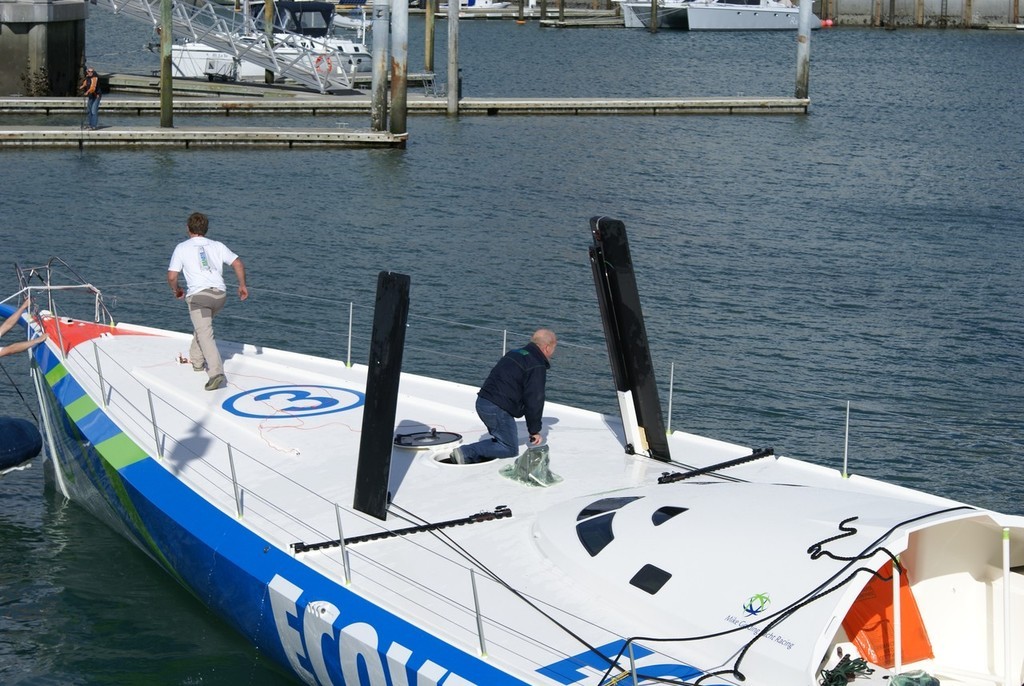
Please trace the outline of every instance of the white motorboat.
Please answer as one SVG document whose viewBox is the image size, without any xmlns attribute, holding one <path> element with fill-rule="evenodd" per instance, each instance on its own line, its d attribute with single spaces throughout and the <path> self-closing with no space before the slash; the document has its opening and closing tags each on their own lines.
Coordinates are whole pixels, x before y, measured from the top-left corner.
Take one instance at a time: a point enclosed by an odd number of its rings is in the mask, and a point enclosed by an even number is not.
<svg viewBox="0 0 1024 686">
<path fill-rule="evenodd" d="M 689 5 L 687 13 L 688 30 L 796 30 L 799 25 L 799 7 L 789 0 L 748 0 L 744 1 L 706 0 L 693 0 Z M 811 14 L 809 28 L 813 30 L 821 27 L 821 22 L 818 16 Z"/>
<path fill-rule="evenodd" d="M 312 50 L 315 54 L 313 68 L 324 77 L 341 71 L 348 74 L 372 71 L 372 57 L 364 39 L 368 25 L 366 20 L 337 14 L 334 3 L 311 0 L 276 0 L 274 22 L 274 54 L 282 63 L 305 58 Z M 198 40 L 185 40 L 172 46 L 172 63 L 175 76 L 229 81 L 263 80 L 266 68 L 244 58 L 245 44 L 259 44 L 262 39 L 264 3 L 251 3 L 249 7 L 249 20 L 234 38 L 234 44 L 241 46 L 241 58 Z"/>
<path fill-rule="evenodd" d="M 874 686 L 941 682 L 942 686 L 1018 686 L 1024 675 L 1024 519 L 748 447 L 665 428 L 624 226 L 613 219 L 593 218 L 589 252 L 621 416 L 616 418 L 549 401 L 544 410 L 544 445 L 513 459 L 464 465 L 447 462 L 453 447 L 488 435 L 473 409 L 476 388 L 400 371 L 408 326 L 409 278 L 381 272 L 366 365 L 219 340 L 229 386 L 209 392 L 187 358 L 192 334 L 113 321 L 94 285 L 60 281 L 61 262 L 19 270 L 22 291 L 35 305 L 22 322 L 29 337 L 49 334 L 30 354 L 54 487 L 104 520 L 297 680 L 319 686 L 601 686 L 618 684 L 727 686 Z M 70 311 L 87 296 L 89 316 L 76 319 Z"/>
<path fill-rule="evenodd" d="M 656 7 L 657 21 L 656 28 L 687 29 L 687 9 L 692 0 L 657 0 Z M 650 28 L 651 24 L 652 3 L 634 0 L 616 0 L 620 6 L 623 15 L 624 23 L 627 28 Z"/>
<path fill-rule="evenodd" d="M 511 2 L 499 0 L 460 0 L 459 10 L 477 11 L 505 9 L 511 6 Z M 448 3 L 441 3 L 438 11 L 443 12 L 447 11 L 448 7 Z"/>
</svg>

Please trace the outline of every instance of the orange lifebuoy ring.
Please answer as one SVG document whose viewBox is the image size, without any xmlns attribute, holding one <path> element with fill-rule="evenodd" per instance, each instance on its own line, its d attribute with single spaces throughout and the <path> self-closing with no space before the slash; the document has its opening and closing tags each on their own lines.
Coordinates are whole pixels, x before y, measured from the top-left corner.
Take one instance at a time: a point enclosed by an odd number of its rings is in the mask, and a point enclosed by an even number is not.
<svg viewBox="0 0 1024 686">
<path fill-rule="evenodd" d="M 332 61 L 329 55 L 325 54 L 317 55 L 315 62 L 315 68 L 317 72 L 322 75 L 329 74 L 332 70 Z"/>
</svg>

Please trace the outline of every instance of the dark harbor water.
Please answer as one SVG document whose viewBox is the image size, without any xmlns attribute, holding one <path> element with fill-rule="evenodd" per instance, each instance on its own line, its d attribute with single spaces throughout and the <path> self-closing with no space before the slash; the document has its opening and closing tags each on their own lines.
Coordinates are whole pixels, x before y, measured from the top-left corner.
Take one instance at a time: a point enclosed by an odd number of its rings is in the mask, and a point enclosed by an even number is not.
<svg viewBox="0 0 1024 686">
<path fill-rule="evenodd" d="M 31 266 L 58 255 L 103 292 L 118 319 L 187 330 L 188 317 L 164 284 L 167 260 L 192 210 L 210 213 L 212 233 L 242 255 L 249 269 L 250 301 L 230 302 L 217 322 L 218 337 L 344 357 L 350 301 L 355 314 L 353 360 L 363 362 L 377 271 L 394 269 L 412 276 L 412 307 L 405 366 L 411 371 L 478 385 L 501 350 L 503 330 L 515 344 L 540 324 L 554 328 L 562 338 L 549 383 L 549 399 L 612 412 L 614 402 L 587 255 L 589 217 L 606 214 L 627 223 L 665 409 L 674 377 L 670 426 L 841 468 L 846 402 L 851 404 L 849 471 L 1022 515 L 1020 454 L 1024 451 L 1024 235 L 1022 195 L 1024 32 L 842 29 L 814 32 L 811 44 L 811 113 L 807 116 L 741 117 L 409 117 L 410 143 L 406 151 L 109 150 L 0 152 L 0 199 L 3 261 Z M 0 684 L 268 686 L 288 682 L 264 658 L 119 536 L 49 491 L 39 462 L 0 480 Z M 498 21 L 463 22 L 460 42 L 465 96 L 629 96 L 792 95 L 797 49 L 792 35 L 541 29 Z M 95 12 L 89 26 L 89 59 L 102 72 L 151 70 L 157 58 L 143 49 L 150 30 L 130 20 Z M 0 414 L 32 418 L 35 410 L 25 359 L 6 357 L 1 362 Z M 410 27 L 411 71 L 422 66 L 422 23 Z M 293 118 L 279 125 L 366 126 L 368 121 Z M 17 291 L 13 269 L 0 270 L 0 298 Z M 104 126 L 136 121 L 105 116 Z M 444 66 L 442 23 L 437 63 Z"/>
</svg>

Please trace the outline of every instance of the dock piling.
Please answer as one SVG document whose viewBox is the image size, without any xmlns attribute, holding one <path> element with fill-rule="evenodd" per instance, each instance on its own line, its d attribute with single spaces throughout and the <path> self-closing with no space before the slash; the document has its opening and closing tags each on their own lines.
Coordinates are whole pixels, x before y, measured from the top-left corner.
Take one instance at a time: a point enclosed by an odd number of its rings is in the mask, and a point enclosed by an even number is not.
<svg viewBox="0 0 1024 686">
<path fill-rule="evenodd" d="M 407 133 L 408 87 L 407 81 L 408 65 L 408 0 L 392 0 L 393 4 L 391 14 L 391 109 L 389 131 L 394 134 L 402 134 Z"/>
<path fill-rule="evenodd" d="M 447 12 L 448 34 L 447 90 L 447 114 L 451 116 L 457 116 L 459 112 L 459 101 L 461 94 L 460 74 L 458 67 L 459 0 L 449 0 Z"/>
</svg>

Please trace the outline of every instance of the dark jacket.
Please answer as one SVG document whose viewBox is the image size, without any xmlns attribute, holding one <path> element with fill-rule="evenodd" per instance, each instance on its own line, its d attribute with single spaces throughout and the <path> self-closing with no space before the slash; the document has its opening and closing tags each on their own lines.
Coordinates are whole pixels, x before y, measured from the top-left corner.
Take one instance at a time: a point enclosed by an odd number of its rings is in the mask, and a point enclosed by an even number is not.
<svg viewBox="0 0 1024 686">
<path fill-rule="evenodd" d="M 494 366 L 479 392 L 479 396 L 494 403 L 514 417 L 525 417 L 528 431 L 531 435 L 539 433 L 542 425 L 541 421 L 545 399 L 546 372 L 550 365 L 547 359 L 536 344 L 531 342 L 524 347 L 510 351 Z"/>
<path fill-rule="evenodd" d="M 91 76 L 86 76 L 81 85 L 80 89 L 84 94 L 90 98 L 97 98 L 101 97 L 101 93 L 99 83 L 99 78 L 95 73 Z"/>
</svg>

